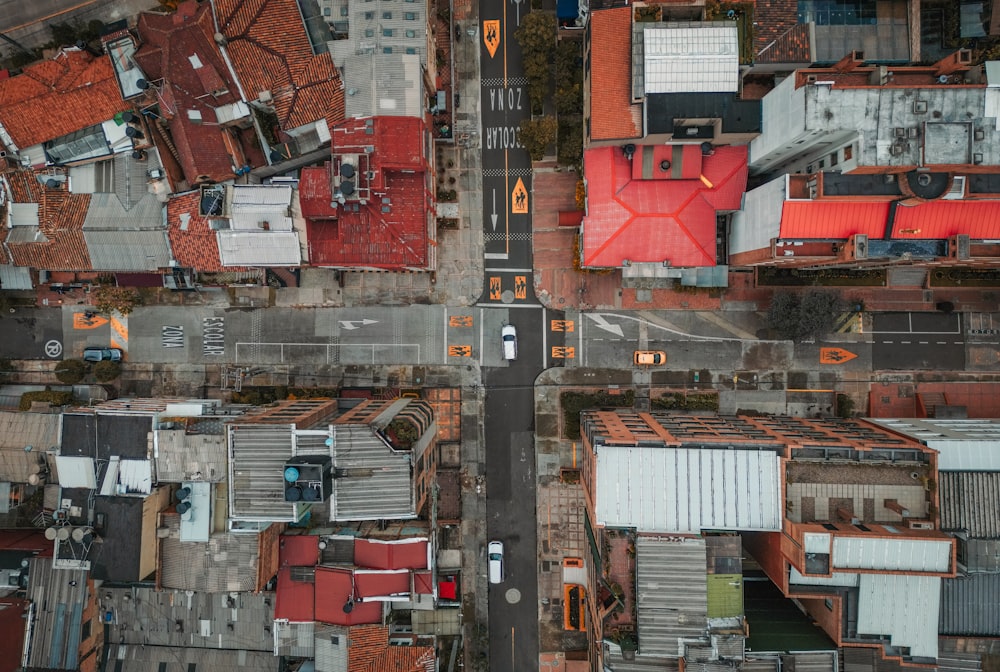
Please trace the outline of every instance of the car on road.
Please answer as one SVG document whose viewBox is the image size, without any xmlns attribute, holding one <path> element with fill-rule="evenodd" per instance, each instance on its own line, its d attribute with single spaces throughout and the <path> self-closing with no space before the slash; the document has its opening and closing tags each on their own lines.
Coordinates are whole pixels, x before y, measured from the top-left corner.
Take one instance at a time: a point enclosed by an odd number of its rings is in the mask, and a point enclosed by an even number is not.
<svg viewBox="0 0 1000 672">
<path fill-rule="evenodd" d="M 89 362 L 111 361 L 118 362 L 122 360 L 122 350 L 115 348 L 92 346 L 84 348 L 83 356 L 83 360 Z"/>
<path fill-rule="evenodd" d="M 504 546 L 501 541 L 489 541 L 488 548 L 489 581 L 493 584 L 498 584 L 502 582 L 504 578 Z"/>
<path fill-rule="evenodd" d="M 662 351 L 640 351 L 634 351 L 634 364 L 640 366 L 662 365 L 666 363 L 667 359 L 666 353 Z"/>
<path fill-rule="evenodd" d="M 515 326 L 510 324 L 504 324 L 501 330 L 503 353 L 504 360 L 515 360 L 517 356 L 517 338 Z"/>
</svg>

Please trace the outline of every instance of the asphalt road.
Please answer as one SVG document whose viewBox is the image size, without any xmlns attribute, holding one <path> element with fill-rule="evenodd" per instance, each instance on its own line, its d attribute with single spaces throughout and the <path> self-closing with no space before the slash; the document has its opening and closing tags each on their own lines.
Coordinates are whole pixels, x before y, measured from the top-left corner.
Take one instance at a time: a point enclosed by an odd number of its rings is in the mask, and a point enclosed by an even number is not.
<svg viewBox="0 0 1000 672">
<path fill-rule="evenodd" d="M 873 316 L 873 365 L 876 370 L 922 370 L 926 369 L 956 371 L 964 370 L 966 365 L 964 333 L 961 314 L 925 313 L 880 313 Z"/>
<path fill-rule="evenodd" d="M 0 314 L 0 343 L 0 357 L 12 359 L 62 359 L 65 347 L 61 322 L 61 312 L 60 308 L 16 308 L 13 313 L 7 312 Z"/>
</svg>

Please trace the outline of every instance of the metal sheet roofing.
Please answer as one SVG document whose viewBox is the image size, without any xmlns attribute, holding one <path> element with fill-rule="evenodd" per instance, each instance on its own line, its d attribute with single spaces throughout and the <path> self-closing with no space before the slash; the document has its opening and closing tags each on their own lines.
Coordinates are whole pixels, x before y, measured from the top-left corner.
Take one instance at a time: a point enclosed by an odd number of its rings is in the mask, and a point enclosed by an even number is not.
<svg viewBox="0 0 1000 672">
<path fill-rule="evenodd" d="M 411 476 L 411 456 L 410 452 L 394 451 L 365 424 L 334 425 L 334 468 L 344 470 L 344 476 L 335 480 L 330 501 L 330 520 L 343 521 L 416 518 L 414 485 Z"/>
<path fill-rule="evenodd" d="M 94 458 L 60 455 L 56 455 L 55 460 L 59 484 L 63 487 L 70 488 L 83 488 L 96 489 L 97 485 Z"/>
<path fill-rule="evenodd" d="M 258 520 L 293 521 L 297 516 L 295 504 L 284 501 L 284 488 L 283 471 L 284 465 L 294 454 L 294 430 L 292 425 L 274 425 L 247 424 L 228 426 L 229 462 L 229 515 L 235 519 Z"/>
<path fill-rule="evenodd" d="M 350 40 L 336 40 L 330 43 L 335 61 L 342 69 L 345 88 L 347 92 L 345 99 L 347 116 L 351 118 L 390 114 L 396 116 L 421 116 L 425 111 L 423 102 L 425 95 L 419 55 L 403 53 L 403 49 L 397 49 L 391 54 L 350 51 L 341 57 L 337 48 Z M 415 10 L 424 10 L 423 5 L 416 3 Z M 360 30 L 350 30 L 350 36 L 357 34 Z M 358 3 L 358 9 L 364 7 L 363 3 Z M 424 40 L 422 30 L 420 40 Z"/>
<path fill-rule="evenodd" d="M 169 266 L 171 256 L 166 230 L 131 231 L 113 230 L 89 230 L 85 228 L 83 234 L 94 270 L 153 271 Z"/>
<path fill-rule="evenodd" d="M 0 450 L 11 449 L 26 453 L 26 447 L 31 446 L 33 450 L 45 451 L 60 446 L 62 419 L 60 414 L 0 411 Z"/>
<path fill-rule="evenodd" d="M 989 637 L 1000 637 L 1000 574 L 990 573 L 943 579 L 941 586 L 941 605 L 939 627 L 939 634 L 946 636 Z"/>
<path fill-rule="evenodd" d="M 244 648 L 236 649 L 219 649 L 197 648 L 189 646 L 146 646 L 139 644 L 112 644 L 108 660 L 116 661 L 113 666 L 116 672 L 147 672 L 162 666 L 166 669 L 178 668 L 191 671 L 234 672 L 274 672 L 277 666 L 273 651 L 250 651 Z M 189 636 L 196 638 L 197 630 Z"/>
<path fill-rule="evenodd" d="M 1000 471 L 1000 421 L 989 419 L 948 420 L 942 419 L 872 419 L 871 421 L 916 440 L 939 452 L 938 467 L 940 471 Z"/>
<path fill-rule="evenodd" d="M 895 539 L 837 535 L 833 542 L 832 567 L 836 570 L 854 569 L 907 571 L 916 572 L 949 572 L 951 568 L 953 541 L 949 539 Z"/>
<path fill-rule="evenodd" d="M 780 239 L 819 239 L 842 240 L 856 234 L 865 234 L 872 238 L 884 238 L 891 203 L 885 201 L 792 201 L 786 200 L 783 205 L 779 235 Z"/>
<path fill-rule="evenodd" d="M 897 209 L 892 234 L 893 239 L 942 239 L 959 234 L 967 234 L 973 239 L 1000 239 L 1000 200 L 956 200 L 922 202 L 917 205 L 909 206 L 902 204 Z"/>
<path fill-rule="evenodd" d="M 597 445 L 596 515 L 598 523 L 614 527 L 635 527 L 641 532 L 698 533 L 704 529 L 755 530 L 780 531 L 783 512 L 781 504 L 780 456 L 768 451 L 701 449 L 679 449 L 659 447 L 612 447 Z"/>
<path fill-rule="evenodd" d="M 336 568 L 320 566 L 315 570 L 315 590 L 316 594 L 315 619 L 320 622 L 338 625 L 373 624 L 382 622 L 383 603 L 379 601 L 360 601 L 356 599 L 353 573 L 351 569 Z M 348 611 L 343 608 L 348 601 L 353 601 L 353 608 Z"/>
<path fill-rule="evenodd" d="M 359 566 L 377 569 L 422 569 L 430 567 L 429 550 L 429 544 L 426 537 L 394 540 L 358 539 L 354 542 L 355 550 L 355 564 Z"/>
<path fill-rule="evenodd" d="M 301 252 L 298 234 L 293 231 L 263 231 L 262 232 L 223 230 L 218 232 L 218 245 L 223 266 L 251 267 L 256 266 L 299 266 L 301 262 Z"/>
<path fill-rule="evenodd" d="M 735 24 L 691 27 L 644 27 L 644 93 L 713 92 L 736 92 L 739 88 L 739 57 L 737 28 Z"/>
<path fill-rule="evenodd" d="M 318 537 L 313 535 L 286 535 L 281 537 L 279 544 L 279 569 L 276 593 L 275 618 L 295 622 L 308 622 L 314 620 L 315 584 L 311 581 L 305 581 L 292 576 L 292 567 L 315 567 L 319 561 Z"/>
<path fill-rule="evenodd" d="M 941 579 L 937 577 L 918 576 L 901 574 L 866 574 L 859 576 L 857 632 L 861 634 L 889 636 L 892 647 L 909 647 L 911 657 L 935 659 L 938 652 L 938 619 L 941 591 Z"/>
<path fill-rule="evenodd" d="M 30 634 L 31 639 L 27 667 L 73 670 L 78 668 L 83 612 L 87 604 L 88 586 L 86 569 L 54 569 L 52 558 L 37 557 L 29 558 L 27 596 L 36 606 Z"/>
<path fill-rule="evenodd" d="M 707 610 L 706 549 L 704 540 L 693 538 L 673 540 L 639 535 L 636 539 L 636 594 L 638 635 L 642 643 L 643 655 L 660 656 L 678 656 L 683 652 L 678 639 L 703 636 L 707 629 Z"/>
<path fill-rule="evenodd" d="M 1000 472 L 939 472 L 940 523 L 941 529 L 945 530 L 965 532 L 971 537 L 1000 539 Z"/>
<path fill-rule="evenodd" d="M 161 523 L 168 529 L 168 536 L 159 540 L 160 559 L 158 581 L 163 588 L 209 592 L 252 591 L 257 589 L 258 568 L 261 561 L 261 535 L 247 532 L 212 534 L 208 542 L 181 542 L 179 536 L 180 516 L 176 514 L 169 515 L 163 514 Z"/>
<path fill-rule="evenodd" d="M 676 267 L 716 266 L 717 261 L 716 240 L 717 212 L 739 209 L 746 185 L 747 173 L 747 150 L 745 146 L 715 147 L 711 155 L 702 157 L 701 175 L 696 179 L 666 179 L 658 174 L 652 179 L 633 179 L 633 162 L 642 160 L 645 154 L 637 154 L 629 160 L 620 147 L 603 147 L 587 150 L 584 160 L 587 189 L 587 213 L 582 222 L 583 241 L 582 264 L 589 267 L 621 267 L 626 261 L 666 263 Z"/>
</svg>

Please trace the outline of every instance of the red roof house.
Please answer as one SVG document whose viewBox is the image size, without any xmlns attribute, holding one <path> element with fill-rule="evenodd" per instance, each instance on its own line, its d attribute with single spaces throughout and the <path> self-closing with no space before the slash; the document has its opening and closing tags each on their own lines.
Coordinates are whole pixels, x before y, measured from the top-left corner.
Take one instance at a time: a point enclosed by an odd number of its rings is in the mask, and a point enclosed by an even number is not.
<svg viewBox="0 0 1000 672">
<path fill-rule="evenodd" d="M 336 625 L 372 624 L 381 622 L 383 602 L 379 601 L 362 601 L 355 583 L 355 574 L 351 568 L 317 567 L 315 573 L 315 620 Z M 371 589 L 370 580 L 367 587 Z"/>
<path fill-rule="evenodd" d="M 431 177 L 427 159 L 430 141 L 424 120 L 416 117 L 376 117 L 349 120 L 332 130 L 333 160 L 322 167 L 310 167 L 302 170 L 299 186 L 302 211 L 307 223 L 309 257 L 311 265 L 347 268 L 373 268 L 387 270 L 424 270 L 433 268 L 432 246 L 435 231 L 432 199 L 429 183 Z"/>
<path fill-rule="evenodd" d="M 331 129 L 345 117 L 344 94 L 338 72 L 329 53 L 314 53 L 296 0 L 216 0 L 215 5 L 219 30 L 227 40 L 227 52 L 248 99 L 272 105 L 276 113 L 280 130 L 287 131 L 321 120 Z"/>
<path fill-rule="evenodd" d="M 632 103 L 632 7 L 626 6 L 593 11 L 590 16 L 590 41 L 591 63 L 589 92 L 590 140 L 606 140 L 642 137 L 642 105 Z"/>
<path fill-rule="evenodd" d="M 169 121 L 169 129 L 186 182 L 191 185 L 206 181 L 223 181 L 233 177 L 234 169 L 255 163 L 243 148 L 243 133 L 252 135 L 250 109 L 240 98 L 239 89 L 231 75 L 214 40 L 215 29 L 210 5 L 187 0 L 172 14 L 149 12 L 140 14 L 136 28 L 143 43 L 134 54 L 134 59 L 148 79 L 158 83 L 154 102 L 159 102 L 159 115 Z M 237 125 L 248 127 L 242 134 Z"/>
<path fill-rule="evenodd" d="M 372 539 L 357 539 L 354 544 L 355 562 L 358 566 L 376 569 L 392 570 L 401 569 L 422 569 L 429 566 L 428 552 L 429 544 L 427 539 L 415 538 L 387 541 Z"/>
<path fill-rule="evenodd" d="M 28 66 L 21 75 L 0 80 L 0 141 L 10 149 L 22 152 L 28 148 L 110 120 L 127 107 L 122 99 L 111 63 L 107 58 L 94 56 L 87 52 L 76 48 L 68 48 L 59 52 L 54 58 Z M 34 163 L 44 163 L 44 156 L 31 156 Z"/>
<path fill-rule="evenodd" d="M 54 188 L 41 184 L 36 173 L 30 170 L 19 170 L 0 176 L 0 189 L 9 188 L 11 199 L 6 206 L 13 215 L 13 227 L 0 227 L 0 238 L 13 265 L 52 271 L 71 271 L 90 270 L 92 265 L 83 232 L 83 227 L 91 200 L 91 194 L 73 194 L 66 190 L 64 181 Z"/>
<path fill-rule="evenodd" d="M 409 645 L 394 645 L 389 643 L 389 628 L 381 625 L 352 626 L 348 640 L 348 659 L 347 668 L 353 672 L 434 672 L 437 668 L 435 653 L 433 646 Z"/>
<path fill-rule="evenodd" d="M 275 619 L 286 619 L 291 622 L 310 622 L 314 620 L 315 587 L 313 583 L 292 575 L 293 567 L 315 567 L 319 561 L 318 537 L 314 535 L 282 535 L 279 544 L 279 566 L 275 605 Z"/>
<path fill-rule="evenodd" d="M 623 147 L 601 147 L 587 150 L 583 159 L 587 188 L 587 213 L 582 222 L 581 266 L 595 268 L 619 267 L 628 262 L 666 263 L 674 267 L 710 267 L 716 265 L 716 218 L 718 213 L 738 209 L 746 186 L 747 174 L 747 148 L 743 146 L 715 146 L 710 154 L 704 154 L 700 145 L 638 145 L 630 156 Z"/>
<path fill-rule="evenodd" d="M 221 262 L 216 231 L 212 230 L 209 225 L 209 218 L 201 214 L 201 192 L 197 190 L 172 196 L 167 204 L 167 213 L 168 235 L 174 259 L 183 267 L 189 267 L 202 272 L 219 272 L 232 269 L 224 269 Z"/>
</svg>

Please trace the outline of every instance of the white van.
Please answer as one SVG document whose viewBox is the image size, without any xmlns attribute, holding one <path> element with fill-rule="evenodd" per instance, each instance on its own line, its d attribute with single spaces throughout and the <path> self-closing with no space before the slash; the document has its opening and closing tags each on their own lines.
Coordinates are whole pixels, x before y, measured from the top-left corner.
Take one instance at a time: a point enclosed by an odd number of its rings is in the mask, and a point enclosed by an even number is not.
<svg viewBox="0 0 1000 672">
<path fill-rule="evenodd" d="M 503 557 L 504 549 L 503 543 L 499 541 L 490 541 L 488 545 L 488 561 L 489 581 L 493 584 L 498 584 L 502 582 L 504 578 L 504 561 Z"/>
<path fill-rule="evenodd" d="M 512 324 L 507 324 L 502 327 L 501 333 L 502 339 L 503 356 L 505 360 L 515 360 L 517 356 L 517 343 L 516 328 Z"/>
</svg>

